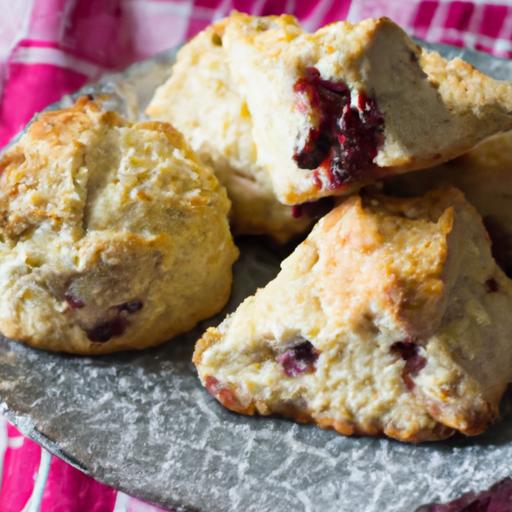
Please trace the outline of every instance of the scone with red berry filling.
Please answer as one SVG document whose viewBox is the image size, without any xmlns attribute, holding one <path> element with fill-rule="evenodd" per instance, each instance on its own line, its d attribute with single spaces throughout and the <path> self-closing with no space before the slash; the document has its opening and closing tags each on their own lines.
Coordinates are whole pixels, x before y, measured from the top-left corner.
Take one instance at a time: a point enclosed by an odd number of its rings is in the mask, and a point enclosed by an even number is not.
<svg viewBox="0 0 512 512">
<path fill-rule="evenodd" d="M 274 194 L 270 177 L 257 162 L 257 152 L 252 135 L 252 119 L 245 102 L 239 94 L 232 80 L 223 43 L 224 31 L 227 19 L 206 28 L 182 48 L 179 52 L 170 77 L 163 85 L 158 88 L 146 111 L 148 117 L 168 121 L 181 131 L 189 143 L 203 161 L 212 167 L 220 181 L 226 188 L 232 203 L 230 218 L 234 232 L 240 234 L 264 234 L 283 242 L 305 231 L 313 221 L 312 208 L 294 208 L 280 203 Z"/>
<path fill-rule="evenodd" d="M 320 220 L 306 240 L 285 260 L 277 277 L 242 304 L 216 328 L 210 328 L 197 343 L 193 359 L 204 387 L 227 408 L 245 414 L 278 414 L 332 428 L 345 435 L 386 435 L 399 440 L 415 442 L 445 438 L 458 431 L 471 436 L 483 432 L 498 416 L 498 406 L 505 389 L 512 378 L 512 284 L 492 258 L 489 241 L 479 215 L 458 190 L 449 187 L 412 199 L 391 198 L 379 195 L 351 197 Z"/>
<path fill-rule="evenodd" d="M 410 173 L 385 180 L 385 188 L 389 193 L 405 196 L 418 195 L 441 185 L 452 185 L 458 187 L 481 214 L 492 241 L 492 252 L 497 262 L 508 275 L 512 278 L 512 132 L 507 132 L 493 137 L 483 142 L 466 154 L 442 165 L 417 173 Z"/>
<path fill-rule="evenodd" d="M 428 167 L 460 155 L 488 136 L 512 128 L 512 84 L 491 79 L 460 59 L 448 61 L 435 53 L 422 50 L 395 24 L 387 18 L 365 20 L 356 24 L 341 22 L 328 25 L 311 34 L 302 32 L 293 16 L 256 17 L 235 13 L 229 18 L 223 39 L 233 79 L 239 93 L 247 102 L 253 125 L 252 131 L 260 164 L 269 173 L 275 194 L 282 203 L 291 204 L 314 200 L 324 196 L 344 194 L 380 177 Z"/>
<path fill-rule="evenodd" d="M 101 354 L 126 349 L 140 349 L 155 345 L 192 328 L 197 322 L 218 312 L 226 302 L 230 293 L 232 265 L 237 256 L 228 225 L 229 201 L 224 190 L 210 169 L 202 165 L 177 131 L 167 124 L 154 122 L 129 123 L 114 113 L 102 111 L 95 102 L 82 98 L 71 108 L 41 114 L 30 126 L 24 136 L 0 158 L 0 330 L 4 335 L 43 349 L 83 354 Z"/>
</svg>

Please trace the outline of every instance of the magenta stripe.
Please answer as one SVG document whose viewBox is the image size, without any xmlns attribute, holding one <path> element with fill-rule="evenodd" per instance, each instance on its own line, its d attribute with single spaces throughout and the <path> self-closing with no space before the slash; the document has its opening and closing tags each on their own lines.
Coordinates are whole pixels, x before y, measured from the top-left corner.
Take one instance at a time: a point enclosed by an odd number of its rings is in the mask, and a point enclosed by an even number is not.
<svg viewBox="0 0 512 512">
<path fill-rule="evenodd" d="M 8 446 L 5 454 L 2 483 L 0 490 L 0 510 L 3 512 L 20 512 L 23 508 L 31 496 L 40 461 L 41 453 L 40 447 L 35 443 L 29 439 L 25 438 L 19 447 L 17 441 L 23 436 L 10 424 L 7 431 L 8 439 L 12 446 Z"/>
<path fill-rule="evenodd" d="M 512 15 L 512 11 L 509 7 L 502 5 L 501 6 L 495 5 L 485 5 L 483 8 L 483 14 L 482 21 L 479 28 L 480 33 L 488 36 L 494 38 L 498 37 L 506 17 Z"/>
<path fill-rule="evenodd" d="M 461 30 L 467 30 L 469 26 L 471 18 L 475 10 L 475 4 L 468 2 L 454 1 L 456 2 L 451 3 L 449 7 L 448 13 L 446 17 L 444 28 L 455 28 Z"/>
<path fill-rule="evenodd" d="M 113 511 L 117 493 L 114 489 L 95 481 L 78 470 L 70 466 L 58 458 L 53 457 L 51 463 L 49 477 L 44 491 L 41 512 L 55 512 L 55 504 L 59 503 L 59 510 L 66 511 L 109 512 Z"/>
</svg>

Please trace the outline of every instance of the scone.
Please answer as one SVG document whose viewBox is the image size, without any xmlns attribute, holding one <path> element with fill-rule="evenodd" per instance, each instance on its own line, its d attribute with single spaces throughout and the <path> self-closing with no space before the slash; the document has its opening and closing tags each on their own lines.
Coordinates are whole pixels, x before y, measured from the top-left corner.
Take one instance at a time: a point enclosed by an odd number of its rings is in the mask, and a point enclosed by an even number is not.
<svg viewBox="0 0 512 512">
<path fill-rule="evenodd" d="M 131 124 L 112 112 L 103 112 L 95 102 L 82 98 L 71 108 L 42 114 L 32 123 L 23 137 L 0 158 L 0 330 L 4 335 L 43 349 L 81 354 L 100 354 L 126 349 L 140 349 L 160 343 L 193 327 L 197 322 L 218 312 L 226 302 L 230 291 L 233 263 L 237 256 L 227 221 L 229 203 L 225 191 L 210 169 L 201 164 L 178 132 L 166 123 L 146 122 Z"/>
<path fill-rule="evenodd" d="M 342 195 L 380 177 L 428 167 L 458 156 L 492 134 L 512 128 L 512 84 L 495 81 L 458 58 L 448 62 L 438 54 L 422 50 L 395 24 L 387 18 L 365 20 L 356 24 L 342 22 L 330 24 L 311 34 L 302 32 L 293 16 L 255 17 L 234 13 L 226 24 L 223 42 L 234 82 L 240 95 L 246 100 L 253 124 L 253 136 L 260 165 L 269 173 L 275 194 L 282 203 L 294 204 L 330 195 Z"/>
<path fill-rule="evenodd" d="M 512 284 L 492 258 L 488 238 L 478 214 L 457 189 L 439 189 L 419 198 L 406 199 L 377 196 L 352 196 L 318 222 L 307 239 L 283 262 L 279 276 L 244 302 L 216 328 L 210 328 L 197 343 L 193 359 L 204 387 L 227 408 L 245 414 L 280 414 L 334 429 L 343 434 L 386 435 L 399 440 L 415 442 L 445 438 L 458 431 L 471 436 L 482 432 L 498 415 L 498 405 L 512 374 Z"/>
<path fill-rule="evenodd" d="M 146 111 L 149 117 L 168 121 L 181 131 L 192 147 L 205 162 L 213 168 L 218 178 L 225 187 L 232 202 L 231 223 L 235 232 L 239 234 L 267 234 L 281 243 L 306 230 L 313 221 L 307 211 L 297 216 L 297 210 L 279 203 L 273 191 L 270 177 L 257 162 L 257 151 L 252 136 L 252 120 L 245 102 L 238 93 L 232 81 L 222 41 L 226 19 L 209 27 L 194 38 L 179 51 L 171 76 L 166 83 L 159 87 Z"/>
<path fill-rule="evenodd" d="M 394 177 L 385 181 L 384 187 L 389 193 L 406 196 L 422 194 L 431 189 L 443 184 L 451 184 L 461 189 L 467 198 L 476 208 L 482 216 L 486 227 L 491 237 L 493 254 L 498 263 L 507 274 L 512 277 L 512 131 L 488 139 L 466 154 L 443 165 L 437 166 L 420 173 L 412 173 Z"/>
</svg>

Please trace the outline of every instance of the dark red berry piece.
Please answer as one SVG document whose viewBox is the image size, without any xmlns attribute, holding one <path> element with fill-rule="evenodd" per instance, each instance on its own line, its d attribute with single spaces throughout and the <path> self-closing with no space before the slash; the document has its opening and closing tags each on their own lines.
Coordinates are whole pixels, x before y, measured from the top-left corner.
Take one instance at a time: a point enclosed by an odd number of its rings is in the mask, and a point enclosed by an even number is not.
<svg viewBox="0 0 512 512">
<path fill-rule="evenodd" d="M 206 376 L 204 383 L 206 389 L 210 395 L 218 399 L 222 404 L 224 406 L 232 410 L 242 412 L 244 411 L 244 407 L 240 403 L 235 393 L 229 388 L 221 384 L 215 377 L 211 376 Z"/>
<path fill-rule="evenodd" d="M 485 286 L 488 293 L 494 293 L 498 291 L 499 290 L 499 286 L 497 281 L 493 278 L 490 278 L 485 281 Z"/>
<path fill-rule="evenodd" d="M 109 341 L 113 337 L 121 336 L 125 331 L 128 325 L 128 321 L 123 316 L 117 316 L 110 320 L 105 321 L 86 331 L 88 337 L 91 341 L 100 343 Z"/>
<path fill-rule="evenodd" d="M 343 81 L 336 82 L 323 79 L 315 67 L 305 69 L 304 75 L 297 80 L 293 90 L 300 95 L 297 105 L 298 111 L 316 110 L 320 120 L 317 126 L 311 128 L 303 145 L 295 150 L 294 159 L 299 167 L 305 169 L 316 169 L 321 166 L 327 171 L 328 189 L 335 189 L 363 177 L 366 172 L 374 167 L 373 161 L 383 141 L 384 119 L 374 99 L 360 90 L 355 101 L 357 106 L 352 106 L 350 90 Z"/>
<path fill-rule="evenodd" d="M 402 341 L 396 342 L 391 345 L 391 352 L 399 355 L 406 362 L 402 376 L 405 383 L 408 389 L 412 389 L 415 385 L 413 379 L 426 365 L 427 361 L 423 356 L 419 355 L 419 348 L 417 344 L 408 340 L 406 341 Z"/>
<path fill-rule="evenodd" d="M 72 309 L 78 309 L 82 308 L 86 305 L 85 304 L 81 299 L 77 297 L 72 293 L 68 290 L 64 295 L 64 298 L 68 304 Z"/>
<path fill-rule="evenodd" d="M 303 216 L 303 205 L 299 205 L 301 204 L 297 205 L 293 205 L 291 211 L 292 217 L 297 219 Z"/>
<path fill-rule="evenodd" d="M 283 368 L 286 375 L 290 377 L 296 376 L 302 373 L 315 371 L 315 363 L 319 355 L 310 341 L 305 341 L 290 348 L 276 358 Z"/>
<path fill-rule="evenodd" d="M 137 312 L 143 308 L 143 302 L 139 300 L 134 300 L 119 305 L 115 307 L 120 311 L 125 311 L 130 314 L 136 313 Z"/>
</svg>

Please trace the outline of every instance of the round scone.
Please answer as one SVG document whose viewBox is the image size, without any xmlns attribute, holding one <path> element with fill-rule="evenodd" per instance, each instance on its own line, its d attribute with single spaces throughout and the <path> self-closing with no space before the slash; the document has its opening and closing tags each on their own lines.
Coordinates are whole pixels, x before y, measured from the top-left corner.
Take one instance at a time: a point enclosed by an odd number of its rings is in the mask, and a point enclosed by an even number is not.
<svg viewBox="0 0 512 512">
<path fill-rule="evenodd" d="M 192 328 L 197 322 L 218 312 L 229 298 L 232 276 L 232 265 L 238 253 L 231 236 L 227 219 L 230 204 L 225 192 L 210 169 L 202 165 L 177 131 L 167 123 L 145 122 L 131 124 L 112 112 L 103 112 L 95 102 L 82 98 L 72 108 L 41 114 L 30 126 L 27 132 L 0 160 L 0 330 L 4 335 L 43 349 L 82 354 L 99 354 L 128 349 L 140 349 L 155 345 Z"/>
</svg>

